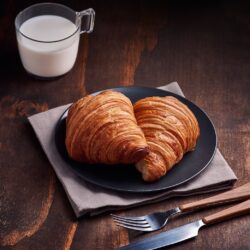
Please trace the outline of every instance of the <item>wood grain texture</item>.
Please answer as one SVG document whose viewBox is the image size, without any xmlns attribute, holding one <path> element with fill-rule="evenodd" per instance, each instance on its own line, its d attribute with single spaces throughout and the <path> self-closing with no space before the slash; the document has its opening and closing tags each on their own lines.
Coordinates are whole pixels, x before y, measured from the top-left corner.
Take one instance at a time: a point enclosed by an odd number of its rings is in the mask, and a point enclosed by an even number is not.
<svg viewBox="0 0 250 250">
<path fill-rule="evenodd" d="M 198 209 L 205 208 L 217 205 L 218 204 L 226 203 L 230 203 L 238 201 L 238 202 L 250 199 L 250 182 L 247 183 L 239 187 L 226 192 L 200 200 L 193 202 L 185 204 L 182 204 L 178 207 L 180 208 L 182 212 L 187 212 Z"/>
<path fill-rule="evenodd" d="M 78 223 L 76 222 L 74 223 L 72 223 L 69 228 L 67 235 L 67 236 L 63 250 L 64 248 L 64 250 L 68 250 L 72 247 L 71 246 L 75 233 L 77 229 Z"/>
<path fill-rule="evenodd" d="M 91 7 L 96 10 L 96 20 L 95 29 L 92 34 L 82 36 L 77 60 L 73 69 L 66 76 L 50 81 L 40 81 L 29 76 L 23 69 L 18 55 L 13 21 L 17 13 L 24 8 L 39 1 L 35 0 L 20 1 L 12 0 L 0 2 L 0 70 L 1 74 L 0 87 L 0 113 L 1 117 L 0 130 L 0 249 L 42 249 L 55 250 L 59 249 L 92 250 L 114 249 L 137 239 L 148 236 L 116 227 L 108 214 L 82 218 L 79 222 L 75 221 L 74 214 L 61 184 L 55 178 L 52 185 L 53 172 L 27 120 L 26 116 L 71 102 L 88 93 L 113 86 L 128 85 L 158 86 L 174 81 L 178 81 L 187 98 L 193 101 L 206 111 L 213 121 L 217 130 L 219 147 L 226 159 L 232 167 L 238 178 L 237 187 L 250 180 L 250 108 L 250 4 L 242 1 L 167 1 L 153 0 L 145 1 L 139 0 L 117 1 L 111 0 L 59 1 L 78 11 Z M 248 215 L 202 229 L 196 239 L 171 247 L 171 249 L 213 249 L 250 250 L 250 219 Z M 197 196 L 181 198 L 175 198 L 155 204 L 121 211 L 122 215 L 139 215 L 158 210 L 165 210 L 186 203 L 210 196 L 205 194 Z M 229 206 L 207 209 L 180 217 L 171 221 L 163 231 L 206 216 Z M 8 237 L 19 231 L 18 238 Z"/>
<path fill-rule="evenodd" d="M 1 244 L 4 246 L 8 245 L 12 246 L 15 245 L 21 240 L 26 237 L 30 237 L 32 236 L 40 229 L 47 217 L 53 200 L 55 185 L 55 178 L 54 173 L 51 172 L 50 179 L 48 187 L 48 191 L 47 196 L 42 202 L 41 208 L 39 214 L 37 218 L 33 219 L 32 223 L 25 229 L 21 231 L 15 229 L 8 234 L 3 237 L 2 242 Z"/>
<path fill-rule="evenodd" d="M 206 216 L 202 219 L 205 224 L 208 225 L 220 222 L 231 218 L 238 217 L 241 215 L 249 214 L 250 212 L 250 198 L 249 200 L 242 202 L 234 206 L 232 206 L 224 210 L 217 212 L 217 213 Z"/>
</svg>

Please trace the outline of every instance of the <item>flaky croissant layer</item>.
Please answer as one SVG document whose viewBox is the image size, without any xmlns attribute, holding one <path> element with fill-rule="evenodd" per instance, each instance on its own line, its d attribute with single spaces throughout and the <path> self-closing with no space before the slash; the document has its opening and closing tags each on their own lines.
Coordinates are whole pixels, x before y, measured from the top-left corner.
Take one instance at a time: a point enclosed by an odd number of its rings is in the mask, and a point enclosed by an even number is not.
<svg viewBox="0 0 250 250">
<path fill-rule="evenodd" d="M 171 96 L 164 97 L 148 97 L 140 100 L 134 104 L 134 110 L 138 125 L 140 126 L 143 131 L 149 146 L 149 154 L 143 159 L 136 164 L 137 169 L 141 172 L 144 180 L 150 182 L 158 180 L 168 172 L 174 165 L 180 161 L 185 153 L 194 149 L 200 133 L 199 125 L 195 116 L 188 107 L 177 99 Z"/>
<path fill-rule="evenodd" d="M 121 163 L 126 164 L 138 162 L 148 154 L 148 147 L 143 132 L 138 126 L 135 118 L 131 101 L 124 95 L 118 92 L 107 90 L 95 96 L 88 95 L 79 100 L 72 105 L 69 110 L 66 122 L 66 146 L 69 156 L 76 161 L 90 163 L 116 164 Z"/>
<path fill-rule="evenodd" d="M 196 145 L 200 132 L 198 121 L 194 115 L 188 107 L 177 99 L 171 96 L 161 97 L 148 97 L 140 100 L 133 105 L 129 99 L 124 95 L 118 92 L 107 90 L 95 96 L 88 95 L 79 100 L 72 105 L 69 110 L 66 122 L 66 146 L 69 156 L 76 161 L 90 163 L 115 164 L 123 164 L 136 163 L 136 167 L 142 174 L 144 180 L 150 182 L 158 180 L 168 172 L 174 165 L 180 161 L 185 153 L 194 149 Z"/>
</svg>

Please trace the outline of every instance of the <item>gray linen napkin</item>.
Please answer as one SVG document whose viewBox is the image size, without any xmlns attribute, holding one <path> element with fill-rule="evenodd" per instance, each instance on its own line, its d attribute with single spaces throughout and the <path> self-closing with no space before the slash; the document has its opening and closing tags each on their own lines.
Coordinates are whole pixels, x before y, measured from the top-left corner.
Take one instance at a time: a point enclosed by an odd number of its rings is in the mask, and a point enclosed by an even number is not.
<svg viewBox="0 0 250 250">
<path fill-rule="evenodd" d="M 96 214 L 106 211 L 125 208 L 135 206 L 142 204 L 151 203 L 166 199 L 175 196 L 184 196 L 207 192 L 217 191 L 232 187 L 237 178 L 223 157 L 218 149 L 213 159 L 208 168 L 197 177 L 191 181 L 175 188 L 174 189 L 151 194 L 149 193 L 138 194 L 121 192 L 109 190 L 96 186 L 82 180 L 72 171 L 70 166 L 65 162 L 57 151 L 54 139 L 55 127 L 58 120 L 64 111 L 68 108 L 70 104 L 68 104 L 32 116 L 28 118 L 40 142 L 42 147 L 64 188 L 66 192 L 77 218 L 87 213 Z M 159 88 L 184 96 L 177 82 L 174 82 Z"/>
</svg>

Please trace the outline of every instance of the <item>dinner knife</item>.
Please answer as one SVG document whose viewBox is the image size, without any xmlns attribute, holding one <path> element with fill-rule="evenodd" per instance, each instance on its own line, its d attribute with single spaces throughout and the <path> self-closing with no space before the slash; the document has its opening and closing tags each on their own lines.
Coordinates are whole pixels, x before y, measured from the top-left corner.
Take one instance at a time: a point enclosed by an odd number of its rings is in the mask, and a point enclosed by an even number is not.
<svg viewBox="0 0 250 250">
<path fill-rule="evenodd" d="M 148 238 L 137 241 L 125 246 L 118 248 L 118 250 L 151 250 L 160 248 L 171 245 L 193 238 L 197 236 L 200 228 L 209 225 L 223 221 L 231 218 L 250 213 L 250 199 L 246 201 L 234 206 L 229 208 L 213 214 L 205 217 L 199 220 L 173 229 L 153 236 Z"/>
</svg>

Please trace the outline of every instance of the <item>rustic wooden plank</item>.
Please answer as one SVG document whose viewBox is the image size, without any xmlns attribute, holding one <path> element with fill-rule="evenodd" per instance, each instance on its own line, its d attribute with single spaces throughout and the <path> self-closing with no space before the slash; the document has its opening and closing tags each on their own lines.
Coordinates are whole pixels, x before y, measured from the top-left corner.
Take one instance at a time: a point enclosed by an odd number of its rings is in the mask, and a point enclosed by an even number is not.
<svg viewBox="0 0 250 250">
<path fill-rule="evenodd" d="M 15 14 L 28 5 L 20 3 L 14 3 L 10 1 L 3 6 L 3 15 L 0 20 L 2 26 L 10 30 L 10 36 L 0 36 L 1 46 L 1 54 L 5 59 L 1 64 L 2 71 L 0 106 L 0 111 L 3 121 L 0 126 L 0 132 L 1 136 L 0 143 L 1 167 L 0 174 L 1 178 L 0 187 L 1 191 L 0 218 L 0 237 L 1 247 L 21 249 L 61 249 L 71 244 L 70 235 L 74 236 L 74 215 L 64 192 L 56 179 L 55 175 L 38 142 L 27 120 L 27 116 L 46 110 L 52 107 L 71 102 L 85 94 L 84 79 L 85 66 L 87 55 L 87 36 L 82 37 L 76 65 L 72 71 L 64 77 L 51 81 L 43 81 L 30 77 L 24 70 L 21 65 L 17 50 L 13 22 Z M 52 241 L 54 233 L 50 233 L 54 231 L 57 236 Z M 56 230 L 60 228 L 60 233 Z"/>
<path fill-rule="evenodd" d="M 221 2 L 215 3 L 190 1 L 186 2 L 142 1 L 73 1 L 64 3 L 77 10 L 93 7 L 97 13 L 95 32 L 82 38 L 77 61 L 73 70 L 65 76 L 51 81 L 41 81 L 31 77 L 23 70 L 18 56 L 13 25 L 13 20 L 18 11 L 37 1 L 1 1 L 0 24 L 3 28 L 0 33 L 0 51 L 3 59 L 1 63 L 0 114 L 2 119 L 0 126 L 0 248 L 7 249 L 113 249 L 143 236 L 135 232 L 129 232 L 115 226 L 108 214 L 82 219 L 77 222 L 66 196 L 32 131 L 31 127 L 27 124 L 26 116 L 73 101 L 87 93 L 119 85 L 131 85 L 158 86 L 174 80 L 178 81 L 187 97 L 194 101 L 206 111 L 215 123 L 219 139 L 219 147 L 239 178 L 237 185 L 248 182 L 250 175 L 250 160 L 249 156 L 250 142 L 250 111 L 249 107 L 250 93 L 250 60 L 249 53 L 250 45 L 249 32 L 250 26 L 249 3 Z M 176 246 L 172 249 L 250 249 L 250 222 L 249 215 L 201 230 L 198 238 Z M 143 214 L 158 210 L 164 210 L 185 202 L 193 201 L 209 195 L 204 195 L 192 197 L 178 198 L 121 212 L 121 214 Z M 185 223 L 221 209 L 214 208 L 174 219 L 165 230 Z"/>
</svg>

